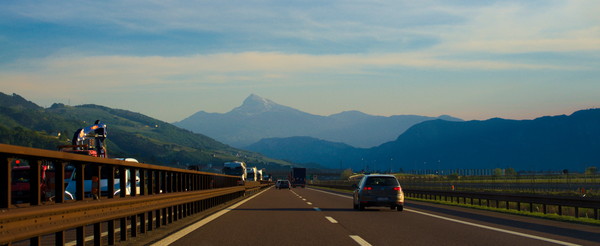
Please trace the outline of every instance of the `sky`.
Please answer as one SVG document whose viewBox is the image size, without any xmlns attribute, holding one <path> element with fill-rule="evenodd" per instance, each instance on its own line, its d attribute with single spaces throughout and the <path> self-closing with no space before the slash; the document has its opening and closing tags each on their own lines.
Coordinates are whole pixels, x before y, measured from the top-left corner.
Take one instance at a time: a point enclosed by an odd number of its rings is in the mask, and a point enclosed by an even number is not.
<svg viewBox="0 0 600 246">
<path fill-rule="evenodd" d="M 429 0 L 418 1 L 390 0 L 272 1 L 268 0 L 212 1 L 160 0 L 50 1 L 6 0 L 0 6 L 0 92 L 20 95 L 45 108 L 57 102 L 69 105 L 95 104 L 137 112 L 168 122 L 180 121 L 198 111 L 225 113 L 240 105 L 251 93 L 312 114 L 328 115 L 350 110 L 383 116 L 409 114 L 430 116 L 449 115 L 467 120 L 484 120 L 489 118 L 530 119 L 547 115 L 570 114 L 579 109 L 600 108 L 600 0 L 543 0 L 511 1 L 475 0 L 471 1 Z"/>
</svg>

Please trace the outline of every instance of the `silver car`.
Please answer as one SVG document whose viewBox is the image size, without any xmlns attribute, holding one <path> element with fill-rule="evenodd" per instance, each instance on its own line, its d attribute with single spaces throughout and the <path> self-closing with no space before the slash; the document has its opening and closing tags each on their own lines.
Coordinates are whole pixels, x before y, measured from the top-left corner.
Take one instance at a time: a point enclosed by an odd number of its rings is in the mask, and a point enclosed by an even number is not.
<svg viewBox="0 0 600 246">
<path fill-rule="evenodd" d="M 353 205 L 354 209 L 363 210 L 367 207 L 377 206 L 378 207 L 389 207 L 398 211 L 402 211 L 404 207 L 404 195 L 401 187 L 395 176 L 391 175 L 371 174 L 373 175 L 365 175 L 361 180 L 358 185 L 352 185 L 355 189 L 353 195 Z"/>
<path fill-rule="evenodd" d="M 278 189 L 290 189 L 291 186 L 289 181 L 287 180 L 278 180 L 275 185 L 275 188 Z"/>
</svg>

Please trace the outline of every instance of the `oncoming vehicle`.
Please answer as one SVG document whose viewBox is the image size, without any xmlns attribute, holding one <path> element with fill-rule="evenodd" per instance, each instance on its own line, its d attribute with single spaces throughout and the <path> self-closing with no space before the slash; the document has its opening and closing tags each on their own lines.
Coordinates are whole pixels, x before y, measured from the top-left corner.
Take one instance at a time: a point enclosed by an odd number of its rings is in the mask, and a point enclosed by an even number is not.
<svg viewBox="0 0 600 246">
<path fill-rule="evenodd" d="M 389 175 L 371 174 L 373 175 L 367 175 L 362 178 L 358 185 L 352 185 L 355 189 L 353 193 L 353 208 L 356 209 L 363 210 L 367 207 L 389 207 L 398 211 L 402 211 L 404 206 L 404 195 L 401 187 L 395 176 Z"/>
<path fill-rule="evenodd" d="M 278 180 L 275 185 L 276 190 L 277 189 L 281 189 L 285 188 L 290 189 L 290 182 L 287 180 Z"/>
</svg>

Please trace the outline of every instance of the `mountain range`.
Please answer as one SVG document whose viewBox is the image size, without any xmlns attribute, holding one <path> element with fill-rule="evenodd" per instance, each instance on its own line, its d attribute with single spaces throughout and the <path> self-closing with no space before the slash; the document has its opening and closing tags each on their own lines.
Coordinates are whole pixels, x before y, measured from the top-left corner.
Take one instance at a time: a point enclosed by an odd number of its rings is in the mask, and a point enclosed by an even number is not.
<svg viewBox="0 0 600 246">
<path fill-rule="evenodd" d="M 96 120 L 101 120 L 108 125 L 108 154 L 112 157 L 132 157 L 146 163 L 186 168 L 190 165 L 218 165 L 231 160 L 241 160 L 253 165 L 270 169 L 288 170 L 292 164 L 298 166 L 364 170 L 467 169 L 513 168 L 517 170 L 535 171 L 540 170 L 564 170 L 583 171 L 587 166 L 600 166 L 600 109 L 579 110 L 569 115 L 547 116 L 531 120 L 515 120 L 495 118 L 481 121 L 464 121 L 435 119 L 414 124 L 390 141 L 368 148 L 358 148 L 340 141 L 330 141 L 308 136 L 265 138 L 247 147 L 248 151 L 231 147 L 214 139 L 135 112 L 96 105 L 69 106 L 57 103 L 48 108 L 43 108 L 15 94 L 11 95 L 0 93 L 0 143 L 56 150 L 57 145 L 67 144 L 75 130 L 90 125 Z M 306 113 L 251 95 L 242 106 L 230 112 L 241 120 L 251 117 L 259 118 L 265 115 L 296 114 L 288 119 L 281 119 L 291 124 L 299 119 L 307 124 Z M 352 119 L 357 115 L 368 119 L 373 117 L 357 112 L 346 112 L 333 117 L 339 119 L 342 115 Z M 256 121 L 248 125 L 249 132 L 259 127 Z M 333 119 L 328 117 L 313 115 L 312 120 Z"/>
<path fill-rule="evenodd" d="M 367 114 L 357 111 L 348 111 L 326 116 L 316 115 L 278 104 L 268 99 L 252 94 L 244 100 L 242 105 L 226 113 L 209 113 L 200 111 L 181 121 L 172 124 L 194 132 L 203 134 L 234 147 L 243 148 L 265 138 L 278 138 L 303 136 L 316 138 L 328 141 L 345 143 L 351 146 L 364 148 L 376 146 L 393 140 L 414 124 L 430 120 L 441 119 L 452 121 L 463 121 L 460 119 L 445 115 L 437 117 L 431 117 L 414 115 L 376 116 Z"/>
<path fill-rule="evenodd" d="M 570 115 L 548 116 L 530 120 L 512 120 L 496 118 L 482 121 L 466 121 L 462 122 L 439 120 L 425 121 L 411 127 L 394 140 L 372 148 L 355 148 L 348 145 L 304 137 L 264 139 L 246 148 L 273 157 L 300 163 L 317 163 L 332 168 L 352 168 L 356 170 L 402 170 L 486 169 L 511 167 L 517 170 L 533 171 L 554 170 L 573 170 L 581 172 L 588 166 L 600 166 L 600 109 L 579 110 Z"/>
<path fill-rule="evenodd" d="M 48 108 L 43 108 L 17 94 L 9 95 L 0 92 L 0 143 L 54 150 L 60 145 L 70 144 L 69 139 L 77 129 L 91 125 L 97 119 L 107 124 L 107 148 L 109 157 L 133 157 L 144 163 L 185 168 L 194 164 L 202 167 L 211 166 L 218 169 L 225 161 L 240 160 L 262 168 L 273 169 L 281 168 L 289 170 L 291 164 L 287 162 L 268 158 L 259 154 L 231 147 L 206 136 L 188 131 L 159 120 L 138 113 L 96 105 L 90 105 L 70 106 L 62 104 L 54 104 Z"/>
</svg>

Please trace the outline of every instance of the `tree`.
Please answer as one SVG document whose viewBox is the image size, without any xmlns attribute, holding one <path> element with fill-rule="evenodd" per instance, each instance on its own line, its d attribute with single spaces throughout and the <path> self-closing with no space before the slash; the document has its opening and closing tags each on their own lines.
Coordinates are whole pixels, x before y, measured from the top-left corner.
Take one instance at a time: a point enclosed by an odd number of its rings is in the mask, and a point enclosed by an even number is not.
<svg viewBox="0 0 600 246">
<path fill-rule="evenodd" d="M 459 176 L 460 177 L 458 173 L 453 173 L 447 176 L 449 180 L 459 180 Z"/>
<path fill-rule="evenodd" d="M 342 180 L 347 180 L 351 175 L 352 177 L 353 173 L 352 169 L 348 168 L 350 169 L 346 169 L 341 173 L 340 178 Z"/>
<path fill-rule="evenodd" d="M 597 167 L 593 166 L 589 166 L 591 167 L 587 167 L 585 171 L 585 174 L 588 175 L 596 175 L 598 171 Z"/>
<path fill-rule="evenodd" d="M 498 176 L 503 176 L 504 174 L 504 173 L 503 169 L 497 168 L 495 168 L 493 172 L 493 176 L 500 177 Z"/>
<path fill-rule="evenodd" d="M 516 176 L 517 174 L 517 173 L 514 168 L 507 168 L 505 171 L 505 175 L 508 176 Z"/>
</svg>

